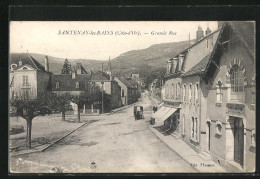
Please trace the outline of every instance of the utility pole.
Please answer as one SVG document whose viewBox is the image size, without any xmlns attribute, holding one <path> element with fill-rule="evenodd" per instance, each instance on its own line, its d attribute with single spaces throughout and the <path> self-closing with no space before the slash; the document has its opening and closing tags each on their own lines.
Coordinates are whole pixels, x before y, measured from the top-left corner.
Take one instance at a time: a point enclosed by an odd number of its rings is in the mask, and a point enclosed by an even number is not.
<svg viewBox="0 0 260 179">
<path fill-rule="evenodd" d="M 101 79 L 102 89 L 102 115 L 104 112 L 104 99 L 103 101 L 104 95 L 104 94 L 103 90 L 104 92 L 103 87 L 104 83 L 103 78 L 103 60 L 102 62 L 102 73 L 101 77 L 102 81 Z"/>
</svg>

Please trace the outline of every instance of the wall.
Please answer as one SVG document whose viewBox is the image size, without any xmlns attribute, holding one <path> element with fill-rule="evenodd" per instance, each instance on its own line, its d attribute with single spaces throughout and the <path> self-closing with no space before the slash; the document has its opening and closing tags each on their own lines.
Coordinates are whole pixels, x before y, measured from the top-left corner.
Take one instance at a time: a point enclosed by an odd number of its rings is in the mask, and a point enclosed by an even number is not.
<svg viewBox="0 0 260 179">
<path fill-rule="evenodd" d="M 50 74 L 39 71 L 37 71 L 37 84 L 38 94 L 46 94 L 48 85 L 50 81 L 49 82 L 50 78 Z"/>
<path fill-rule="evenodd" d="M 121 88 L 118 84 L 118 83 L 114 81 L 110 82 L 112 83 L 112 87 L 111 91 L 112 89 L 111 103 L 111 107 L 112 109 L 117 108 L 122 106 L 121 97 Z"/>
<path fill-rule="evenodd" d="M 16 92 L 20 92 L 22 87 L 23 81 L 23 75 L 27 75 L 28 77 L 28 81 L 30 85 L 30 87 L 29 88 L 31 93 L 34 98 L 37 96 L 37 81 L 36 70 L 32 69 L 25 70 L 19 69 L 21 70 L 16 70 L 14 73 L 14 91 Z"/>
<path fill-rule="evenodd" d="M 252 107 L 252 101 L 255 97 L 254 92 L 255 88 L 252 84 L 255 71 L 255 64 L 253 59 L 243 45 L 238 41 L 234 41 L 230 46 L 230 50 L 225 50 L 220 60 L 220 71 L 215 74 L 213 78 L 213 85 L 208 85 L 209 89 L 208 96 L 208 111 L 207 116 L 213 121 L 212 126 L 212 147 L 211 152 L 227 160 L 233 160 L 234 144 L 233 128 L 232 124 L 229 124 L 229 117 L 232 116 L 243 118 L 245 130 L 244 131 L 245 135 L 244 146 L 244 168 L 249 171 L 253 169 L 255 165 L 255 147 L 251 147 L 251 134 L 252 129 L 255 129 L 255 111 Z M 245 68 L 245 73 L 247 81 L 247 85 L 245 85 L 245 103 L 244 101 L 245 108 L 244 112 L 232 112 L 226 107 L 228 103 L 235 103 L 230 101 L 230 87 L 229 78 L 227 74 L 228 66 L 234 61 L 234 57 L 240 60 Z M 222 80 L 224 88 L 222 89 L 223 93 L 223 98 L 222 104 L 216 106 L 216 83 L 220 80 Z M 214 136 L 215 122 L 215 121 L 220 120 L 223 125 L 222 131 L 222 135 L 219 137 Z"/>
<path fill-rule="evenodd" d="M 200 151 L 201 145 L 201 141 L 203 141 L 201 134 L 200 128 L 201 120 L 201 104 L 200 100 L 199 101 L 198 99 L 198 103 L 195 103 L 193 98 L 194 94 L 195 93 L 192 93 L 192 100 L 191 103 L 188 99 L 188 90 L 189 84 L 192 84 L 192 87 L 194 87 L 194 84 L 198 83 L 198 87 L 199 85 L 200 86 L 200 77 L 198 76 L 188 76 L 190 77 L 186 77 L 182 78 L 182 85 L 186 85 L 186 98 L 184 101 L 182 98 L 182 106 L 180 114 L 181 122 L 181 129 L 183 129 L 183 125 L 185 129 L 185 133 L 181 132 L 185 135 L 182 135 L 183 138 L 186 143 L 187 143 L 194 149 L 198 152 Z M 198 139 L 197 141 L 192 139 L 191 134 L 192 122 L 192 117 L 197 117 L 198 121 L 197 124 L 198 127 L 197 132 Z M 198 98 L 199 100 L 201 95 L 201 91 L 199 86 L 198 92 Z M 183 124 L 183 120 L 183 116 L 185 116 L 185 123 Z M 193 89 L 192 88 L 192 92 L 193 92 Z"/>
</svg>

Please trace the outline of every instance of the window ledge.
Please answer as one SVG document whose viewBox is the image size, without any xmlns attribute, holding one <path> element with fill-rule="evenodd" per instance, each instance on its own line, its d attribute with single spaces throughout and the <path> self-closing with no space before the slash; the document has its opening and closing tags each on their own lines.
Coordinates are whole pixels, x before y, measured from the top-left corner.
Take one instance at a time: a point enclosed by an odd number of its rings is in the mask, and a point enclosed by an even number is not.
<svg viewBox="0 0 260 179">
<path fill-rule="evenodd" d="M 188 138 L 195 143 L 199 143 L 198 139 L 193 138 L 193 137 Z"/>
</svg>

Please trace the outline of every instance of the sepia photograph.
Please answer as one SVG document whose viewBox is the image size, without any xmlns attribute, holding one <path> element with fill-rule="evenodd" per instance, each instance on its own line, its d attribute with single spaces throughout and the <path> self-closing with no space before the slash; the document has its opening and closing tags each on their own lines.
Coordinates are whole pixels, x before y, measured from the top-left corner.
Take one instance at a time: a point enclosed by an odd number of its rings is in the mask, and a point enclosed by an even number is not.
<svg viewBox="0 0 260 179">
<path fill-rule="evenodd" d="M 255 41 L 256 37 L 255 21 L 9 21 L 9 57 L 8 61 L 9 79 L 9 132 L 8 136 L 9 168 L 10 174 L 25 173 L 250 173 L 255 172 L 256 160 L 256 81 Z"/>
</svg>

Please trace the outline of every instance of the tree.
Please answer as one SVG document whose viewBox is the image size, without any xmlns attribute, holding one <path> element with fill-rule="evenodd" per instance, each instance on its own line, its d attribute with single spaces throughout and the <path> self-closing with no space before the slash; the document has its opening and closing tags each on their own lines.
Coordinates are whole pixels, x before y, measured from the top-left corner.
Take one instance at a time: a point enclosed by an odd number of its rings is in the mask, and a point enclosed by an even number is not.
<svg viewBox="0 0 260 179">
<path fill-rule="evenodd" d="M 48 100 L 48 104 L 52 109 L 57 110 L 60 112 L 61 112 L 62 116 L 62 121 L 65 121 L 65 112 L 68 110 L 72 109 L 70 105 L 71 95 L 68 93 L 54 93 L 50 95 L 49 94 Z"/>
<path fill-rule="evenodd" d="M 62 74 L 70 74 L 71 69 L 71 65 L 68 60 L 69 59 L 65 59 L 62 70 Z"/>
<path fill-rule="evenodd" d="M 15 94 L 17 95 L 9 101 L 11 101 L 11 106 L 15 108 L 16 108 L 16 114 L 20 116 L 26 120 L 27 124 L 26 144 L 27 149 L 28 148 L 31 148 L 31 136 L 32 124 L 32 120 L 37 116 L 41 115 L 50 114 L 51 113 L 51 109 L 47 106 L 46 99 L 46 95 L 42 94 L 37 94 L 39 95 L 35 98 L 32 92 L 30 93 L 26 93 L 20 92 L 19 94 Z"/>
<path fill-rule="evenodd" d="M 78 93 L 80 94 L 76 95 L 72 95 L 71 97 L 71 101 L 78 105 L 77 118 L 77 122 L 80 122 L 80 109 L 85 105 L 91 105 L 95 102 L 101 101 L 100 100 L 101 92 L 100 88 L 96 85 L 91 83 L 85 83 L 85 90 Z"/>
</svg>

